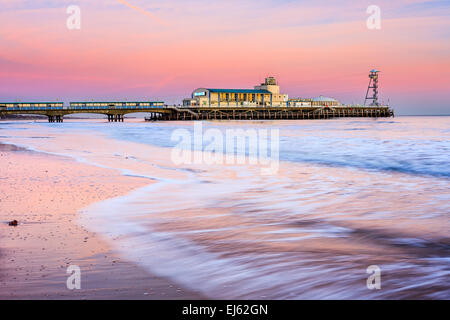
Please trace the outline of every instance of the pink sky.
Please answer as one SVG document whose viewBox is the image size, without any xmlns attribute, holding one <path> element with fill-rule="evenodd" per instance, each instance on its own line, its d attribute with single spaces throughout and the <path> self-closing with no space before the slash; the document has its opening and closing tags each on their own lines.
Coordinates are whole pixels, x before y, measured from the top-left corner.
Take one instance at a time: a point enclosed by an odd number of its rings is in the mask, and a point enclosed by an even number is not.
<svg viewBox="0 0 450 320">
<path fill-rule="evenodd" d="M 278 80 L 283 92 L 292 97 L 332 96 L 346 103 L 362 103 L 368 82 L 367 72 L 374 67 L 381 70 L 381 100 L 389 99 L 398 114 L 450 114 L 450 18 L 450 4 L 446 1 L 418 1 L 410 0 L 388 1 L 350 1 L 234 0 L 220 1 L 192 0 L 145 1 L 141 0 L 80 0 L 12 1 L 0 0 L 2 28 L 0 28 L 0 101 L 33 101 L 58 99 L 62 101 L 93 100 L 162 100 L 168 103 L 179 103 L 198 87 L 223 88 L 250 88 L 263 80 L 266 75 L 274 75 Z M 366 27 L 367 7 L 376 3 L 381 9 L 381 30 L 370 30 Z M 69 5 L 78 5 L 81 9 L 81 30 L 69 30 L 66 26 L 67 15 L 66 10 Z"/>
</svg>

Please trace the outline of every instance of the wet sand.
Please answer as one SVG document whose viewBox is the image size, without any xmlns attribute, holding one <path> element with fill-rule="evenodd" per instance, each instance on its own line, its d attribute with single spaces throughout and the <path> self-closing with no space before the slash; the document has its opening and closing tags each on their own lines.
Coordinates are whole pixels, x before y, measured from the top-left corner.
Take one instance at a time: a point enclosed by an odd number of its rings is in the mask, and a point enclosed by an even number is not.
<svg viewBox="0 0 450 320">
<path fill-rule="evenodd" d="M 198 299 L 202 298 L 199 294 L 187 291 L 172 282 L 152 275 L 138 266 L 123 259 L 115 252 L 97 235 L 81 227 L 77 222 L 77 212 L 84 207 L 96 202 L 125 194 L 135 189 L 152 183 L 149 179 L 134 177 L 126 177 L 115 171 L 82 164 L 68 158 L 29 151 L 14 146 L 0 144 L 0 235 L 1 239 L 0 256 L 0 299 Z M 81 290 L 68 290 L 66 284 L 69 274 L 65 273 L 70 265 L 80 266 L 81 272 Z M 19 220 L 19 226 L 15 227 L 8 226 L 8 222 L 14 219 Z"/>
</svg>

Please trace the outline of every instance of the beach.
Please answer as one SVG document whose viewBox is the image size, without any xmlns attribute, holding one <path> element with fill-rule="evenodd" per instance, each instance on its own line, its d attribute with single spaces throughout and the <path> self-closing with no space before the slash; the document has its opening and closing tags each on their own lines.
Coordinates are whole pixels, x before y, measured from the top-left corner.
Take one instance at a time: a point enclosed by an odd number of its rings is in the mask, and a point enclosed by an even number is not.
<svg viewBox="0 0 450 320">
<path fill-rule="evenodd" d="M 76 223 L 78 210 L 92 203 L 125 194 L 136 188 L 149 184 L 148 178 L 126 177 L 115 171 L 83 164 L 69 158 L 31 151 L 12 145 L 0 144 L 0 195 L 0 232 L 1 236 L 0 257 L 0 299 L 197 299 L 202 295 L 185 290 L 173 282 L 153 275 L 142 268 L 124 259 L 111 249 L 101 237 Z M 81 290 L 69 290 L 66 285 L 67 278 L 71 275 L 65 272 L 70 265 L 80 266 L 81 272 Z M 20 224 L 16 227 L 8 226 L 7 222 L 16 219 Z"/>
<path fill-rule="evenodd" d="M 16 299 L 31 297 L 55 299 L 83 298 L 150 299 L 449 299 L 450 289 L 446 280 L 450 274 L 449 214 L 448 128 L 450 117 L 398 117 L 394 119 L 352 119 L 289 121 L 202 121 L 203 132 L 225 133 L 228 129 L 279 130 L 279 163 L 274 174 L 262 175 L 261 164 L 210 164 L 200 161 L 177 163 L 173 162 L 174 134 L 180 128 L 195 140 L 195 122 L 146 123 L 137 119 L 128 119 L 123 123 L 107 123 L 104 119 L 72 120 L 58 124 L 25 121 L 0 123 L 0 141 L 17 147 L 2 147 L 1 188 L 2 284 L 1 297 Z M 82 290 L 70 291 L 66 287 L 66 269 L 70 264 L 81 267 Z M 368 269 L 374 266 L 381 269 L 381 290 L 372 290 L 367 287 Z M 205 159 L 209 152 L 193 149 L 192 158 Z M 10 227 L 6 223 L 14 218 L 20 222 L 19 227 Z"/>
</svg>

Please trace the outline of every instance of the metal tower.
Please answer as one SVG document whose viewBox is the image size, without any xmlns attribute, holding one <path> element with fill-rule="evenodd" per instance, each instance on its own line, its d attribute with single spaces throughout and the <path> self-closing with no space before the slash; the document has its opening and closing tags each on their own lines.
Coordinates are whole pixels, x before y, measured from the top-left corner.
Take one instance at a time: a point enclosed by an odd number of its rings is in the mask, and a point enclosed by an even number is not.
<svg viewBox="0 0 450 320">
<path fill-rule="evenodd" d="M 374 69 L 370 71 L 369 77 L 370 79 L 368 88 L 366 94 L 364 105 L 366 105 L 367 101 L 368 100 L 372 100 L 372 102 L 369 106 L 379 106 L 378 97 L 378 76 L 379 70 Z M 373 92 L 372 97 L 369 97 L 369 90 L 373 88 Z"/>
</svg>

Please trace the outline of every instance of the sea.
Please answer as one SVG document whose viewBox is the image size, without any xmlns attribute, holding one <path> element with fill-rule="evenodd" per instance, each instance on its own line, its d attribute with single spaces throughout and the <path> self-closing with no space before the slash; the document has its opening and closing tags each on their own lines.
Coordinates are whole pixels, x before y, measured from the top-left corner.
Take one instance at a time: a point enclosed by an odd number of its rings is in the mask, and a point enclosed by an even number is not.
<svg viewBox="0 0 450 320">
<path fill-rule="evenodd" d="M 393 118 L 348 118 L 317 120 L 167 122 L 145 122 L 141 119 L 125 119 L 125 123 L 108 123 L 105 119 L 67 120 L 63 123 L 47 123 L 43 121 L 0 121 L 0 142 L 13 144 L 33 150 L 69 157 L 88 164 L 118 170 L 124 175 L 148 179 L 148 185 L 126 194 L 94 204 L 80 211 L 78 223 L 102 236 L 119 254 L 149 271 L 213 299 L 450 299 L 450 116 L 400 116 Z M 244 146 L 227 147 L 227 134 L 247 135 Z M 239 152 L 246 160 L 228 157 Z M 252 141 L 258 141 L 256 154 L 251 146 Z M 262 145 L 269 149 L 262 160 Z M 270 166 L 273 170 L 261 170 Z"/>
</svg>

